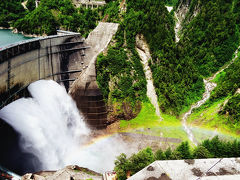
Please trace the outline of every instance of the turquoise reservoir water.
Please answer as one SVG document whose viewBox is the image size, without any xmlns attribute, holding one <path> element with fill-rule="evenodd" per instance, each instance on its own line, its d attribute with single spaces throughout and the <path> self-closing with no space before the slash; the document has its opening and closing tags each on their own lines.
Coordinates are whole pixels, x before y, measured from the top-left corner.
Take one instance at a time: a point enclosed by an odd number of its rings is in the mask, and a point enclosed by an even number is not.
<svg viewBox="0 0 240 180">
<path fill-rule="evenodd" d="M 13 31 L 9 30 L 0 30 L 0 48 L 5 46 L 8 45 L 13 44 L 13 43 L 25 40 L 31 39 L 31 38 L 23 36 L 22 34 L 16 34 L 11 32 Z"/>
</svg>

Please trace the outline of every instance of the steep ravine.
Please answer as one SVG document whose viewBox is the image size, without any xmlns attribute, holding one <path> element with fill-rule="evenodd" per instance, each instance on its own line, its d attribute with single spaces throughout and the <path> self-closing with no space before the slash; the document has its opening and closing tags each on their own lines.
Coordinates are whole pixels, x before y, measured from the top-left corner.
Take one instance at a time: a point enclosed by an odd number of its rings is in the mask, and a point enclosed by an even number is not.
<svg viewBox="0 0 240 180">
<path fill-rule="evenodd" d="M 190 2 L 188 1 L 184 3 L 182 1 L 180 4 L 177 8 L 175 12 L 174 11 L 175 21 L 175 29 L 174 27 L 175 33 L 175 37 L 177 43 L 180 39 L 179 34 L 179 30 L 180 32 L 182 27 L 181 25 L 185 18 L 189 10 L 189 6 Z"/>
<path fill-rule="evenodd" d="M 191 2 L 190 0 L 185 0 L 187 1 L 181 1 L 181 2 L 178 6 L 174 13 L 175 21 L 175 29 L 174 27 L 175 33 L 175 39 L 177 43 L 180 39 L 181 29 L 182 31 L 183 26 L 185 26 L 195 17 L 196 17 L 200 10 L 199 3 L 196 4 L 192 13 L 188 10 L 190 10 Z M 190 13 L 192 14 L 189 14 Z"/>
<path fill-rule="evenodd" d="M 152 73 L 150 68 L 148 64 L 148 60 L 152 59 L 151 58 L 151 56 L 149 48 L 145 40 L 144 39 L 143 35 L 137 35 L 136 38 L 136 50 L 138 53 L 141 59 L 141 62 L 143 66 L 145 75 L 147 82 L 147 95 L 151 102 L 155 108 L 156 110 L 156 114 L 160 117 L 161 121 L 162 119 L 158 103 L 158 100 L 153 82 Z"/>
<path fill-rule="evenodd" d="M 211 82 L 217 75 L 226 69 L 236 60 L 238 56 L 238 52 L 240 48 L 240 45 L 235 52 L 235 56 L 230 63 L 229 63 L 220 70 L 218 71 L 212 76 L 208 78 L 203 80 L 204 82 L 205 87 L 205 91 L 203 95 L 203 98 L 195 104 L 191 106 L 190 110 L 183 115 L 182 122 L 183 127 L 187 134 L 190 140 L 196 145 L 198 144 L 198 143 L 195 138 L 191 130 L 191 127 L 188 126 L 186 121 L 189 116 L 192 113 L 193 109 L 197 108 L 204 104 L 210 97 L 211 93 L 217 85 L 216 83 Z"/>
<path fill-rule="evenodd" d="M 179 25 L 181 24 L 179 19 L 176 13 L 174 13 L 175 15 L 176 20 L 175 24 L 176 22 L 175 26 L 174 31 L 175 29 L 175 39 L 177 43 L 180 39 L 178 34 L 181 26 Z"/>
</svg>

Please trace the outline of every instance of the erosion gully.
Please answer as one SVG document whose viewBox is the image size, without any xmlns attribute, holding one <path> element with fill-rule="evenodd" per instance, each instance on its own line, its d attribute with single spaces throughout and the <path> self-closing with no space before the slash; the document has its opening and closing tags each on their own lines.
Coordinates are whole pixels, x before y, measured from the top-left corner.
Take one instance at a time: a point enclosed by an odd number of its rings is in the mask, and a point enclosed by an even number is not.
<svg viewBox="0 0 240 180">
<path fill-rule="evenodd" d="M 182 118 L 182 125 L 184 129 L 184 130 L 187 134 L 190 141 L 193 142 L 194 145 L 197 145 L 198 143 L 191 130 L 191 128 L 187 123 L 187 119 L 191 114 L 193 110 L 194 109 L 199 107 L 205 103 L 210 97 L 211 92 L 212 92 L 217 85 L 216 83 L 211 82 L 217 75 L 226 69 L 237 59 L 240 46 L 239 46 L 235 52 L 235 57 L 233 58 L 231 62 L 230 62 L 225 66 L 218 71 L 212 76 L 208 78 L 203 80 L 204 82 L 205 87 L 205 91 L 203 95 L 203 98 L 199 101 L 191 106 L 190 110 L 185 113 L 184 114 Z"/>
</svg>

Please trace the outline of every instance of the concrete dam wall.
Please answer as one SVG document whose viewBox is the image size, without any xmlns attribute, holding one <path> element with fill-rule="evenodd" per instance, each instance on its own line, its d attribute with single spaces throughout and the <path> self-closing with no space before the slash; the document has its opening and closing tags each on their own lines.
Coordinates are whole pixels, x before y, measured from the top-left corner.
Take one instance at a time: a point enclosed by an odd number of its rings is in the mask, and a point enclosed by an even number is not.
<svg viewBox="0 0 240 180">
<path fill-rule="evenodd" d="M 41 38 L 14 44 L 3 48 L 0 51 L 0 108 L 8 104 L 17 99 L 25 96 L 29 96 L 28 92 L 26 88 L 29 84 L 40 79 L 52 79 L 56 81 L 64 83 L 67 87 L 69 84 L 69 73 L 66 71 L 80 70 L 81 66 L 74 69 L 69 68 L 69 63 L 73 62 L 68 60 L 72 54 L 76 53 L 75 59 L 80 59 L 79 54 L 84 55 L 84 51 L 86 47 L 84 44 L 84 39 L 79 35 L 81 34 L 66 34 Z M 34 164 L 40 164 L 39 160 L 34 155 L 24 152 L 20 146 L 20 134 L 4 121 L 0 119 L 0 139 L 1 143 L 0 156 L 0 165 L 8 169 L 21 175 L 27 172 L 40 170 L 35 168 Z"/>
<path fill-rule="evenodd" d="M 37 80 L 44 79 L 52 79 L 58 82 L 64 82 L 67 87 L 68 89 L 68 83 L 65 83 L 69 81 L 68 76 L 69 73 L 73 73 L 82 70 L 80 69 L 76 69 L 72 70 L 68 68 L 69 60 L 69 56 L 77 51 L 84 54 L 84 49 L 88 48 L 82 43 L 84 42 L 82 38 L 79 34 L 66 34 L 64 35 L 59 35 L 42 38 L 35 39 L 12 45 L 4 48 L 0 50 L 0 94 L 1 92 L 0 106 L 2 107 L 7 104 L 16 99 L 18 94 L 31 83 Z"/>
<path fill-rule="evenodd" d="M 19 98 L 29 96 L 27 88 L 29 84 L 40 79 L 50 79 L 64 84 L 69 93 L 76 102 L 78 108 L 85 117 L 85 121 L 93 128 L 104 128 L 107 123 L 107 109 L 101 92 L 96 81 L 96 69 L 95 65 L 98 54 L 105 50 L 116 32 L 118 28 L 118 24 L 110 23 L 99 23 L 98 27 L 91 33 L 85 41 L 78 33 L 66 34 L 62 30 L 61 35 L 45 37 L 19 43 L 0 49 L 0 109 L 10 103 Z M 8 169 L 21 175 L 30 171 L 34 172 L 41 169 L 34 169 L 34 165 L 40 163 L 39 159 L 33 155 L 22 150 L 19 143 L 21 139 L 20 134 L 4 121 L 0 119 L 0 140 L 2 145 L 0 151 L 0 164 Z"/>
<path fill-rule="evenodd" d="M 118 28 L 118 24 L 112 23 L 99 23 L 99 25 L 91 32 L 86 40 L 81 37 L 79 33 L 68 33 L 64 31 L 59 31 L 60 35 L 38 38 L 11 45 L 0 50 L 0 108 L 23 96 L 29 96 L 26 87 L 33 82 L 42 79 L 51 79 L 64 84 L 67 90 L 76 102 L 78 108 L 85 117 L 86 122 L 93 128 L 104 128 L 107 123 L 107 109 L 101 92 L 96 81 L 96 68 L 95 66 L 97 57 L 102 51 L 106 49 L 112 38 Z"/>
<path fill-rule="evenodd" d="M 101 22 L 89 35 L 85 42 L 90 48 L 86 50 L 86 56 L 84 57 L 85 61 L 84 61 L 87 67 L 73 83 L 68 91 L 76 102 L 79 110 L 80 108 L 88 121 L 88 123 L 91 127 L 102 128 L 106 127 L 107 119 L 107 109 L 101 92 L 96 81 L 96 64 L 97 56 L 102 52 L 107 49 L 108 44 L 111 42 L 112 38 L 118 30 L 118 24 L 114 23 L 103 23 Z"/>
</svg>

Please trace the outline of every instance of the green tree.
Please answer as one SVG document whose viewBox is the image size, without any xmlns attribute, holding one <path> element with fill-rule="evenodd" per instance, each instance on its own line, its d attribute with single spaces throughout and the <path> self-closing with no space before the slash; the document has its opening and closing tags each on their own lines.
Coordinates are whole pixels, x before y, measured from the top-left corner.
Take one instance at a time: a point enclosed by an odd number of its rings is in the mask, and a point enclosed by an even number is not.
<svg viewBox="0 0 240 180">
<path fill-rule="evenodd" d="M 145 148 L 147 149 L 142 150 L 136 154 L 134 154 L 129 158 L 130 164 L 130 168 L 131 174 L 135 174 L 136 173 L 145 167 L 153 162 L 154 162 L 155 158 L 154 160 L 154 155 L 151 148 Z"/>
<path fill-rule="evenodd" d="M 173 155 L 172 156 L 173 153 L 171 149 L 172 148 L 169 148 L 164 152 L 167 160 L 168 160 L 172 159 Z"/>
<path fill-rule="evenodd" d="M 59 25 L 58 24 L 52 13 L 48 8 L 44 7 L 40 7 L 38 8 L 37 8 L 30 13 L 26 15 L 23 19 L 20 19 L 14 24 L 17 29 L 24 32 L 28 34 L 46 34 L 51 35 L 56 34 L 56 30 Z"/>
<path fill-rule="evenodd" d="M 28 9 L 28 10 L 33 11 L 36 7 L 35 0 L 28 0 L 26 6 Z"/>
<path fill-rule="evenodd" d="M 130 163 L 128 159 L 127 158 L 126 154 L 122 153 L 121 155 L 117 157 L 117 160 L 115 160 L 115 166 L 114 170 L 117 174 L 119 180 L 125 180 L 127 179 L 126 174 L 127 176 L 127 172 L 129 169 Z"/>
<path fill-rule="evenodd" d="M 2 26 L 8 28 L 17 20 L 25 15 L 26 11 L 25 10 L 21 4 L 21 0 L 1 0 L 0 3 L 0 26 Z"/>
<path fill-rule="evenodd" d="M 192 155 L 188 141 L 184 142 L 182 142 L 176 149 L 175 151 L 178 152 L 179 155 L 177 156 L 181 159 L 191 159 L 192 157 Z"/>
<path fill-rule="evenodd" d="M 212 156 L 208 150 L 208 149 L 203 146 L 197 146 L 194 150 L 193 154 L 193 158 L 196 159 L 200 159 L 211 158 Z"/>
<path fill-rule="evenodd" d="M 167 158 L 164 152 L 160 149 L 156 151 L 155 156 L 155 160 L 166 160 Z"/>
<path fill-rule="evenodd" d="M 237 124 L 240 123 L 240 94 L 236 94 L 238 95 L 235 95 L 231 98 L 229 100 L 225 106 L 224 107 L 222 112 L 220 113 L 227 114 L 228 114 L 230 118 L 229 117 L 230 122 L 229 123 Z"/>
</svg>

